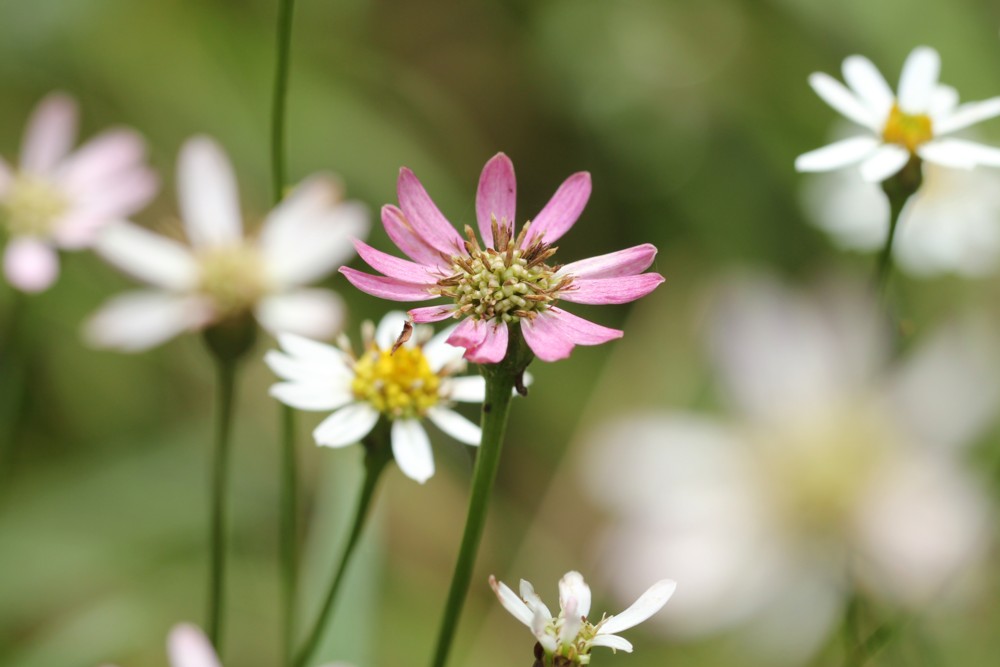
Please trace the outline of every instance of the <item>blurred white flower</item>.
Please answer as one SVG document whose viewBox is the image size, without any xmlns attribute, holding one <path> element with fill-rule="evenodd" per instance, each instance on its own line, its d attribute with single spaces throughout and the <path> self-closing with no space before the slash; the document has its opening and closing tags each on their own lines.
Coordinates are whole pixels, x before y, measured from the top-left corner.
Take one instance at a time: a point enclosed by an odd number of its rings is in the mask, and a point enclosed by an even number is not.
<svg viewBox="0 0 1000 667">
<path fill-rule="evenodd" d="M 392 421 L 390 433 L 393 456 L 403 473 L 422 484 L 434 474 L 434 463 L 429 438 L 421 423 L 424 416 L 447 434 L 465 444 L 478 446 L 481 438 L 481 428 L 450 408 L 451 401 L 481 403 L 485 397 L 485 380 L 480 376 L 453 377 L 465 370 L 464 349 L 445 342 L 454 326 L 427 340 L 428 328 L 418 327 L 409 340 L 393 351 L 393 346 L 408 320 L 406 313 L 394 311 L 385 315 L 373 333 L 368 325 L 362 354 L 356 358 L 345 340 L 340 349 L 290 334 L 278 334 L 278 341 L 285 352 L 269 351 L 264 360 L 283 381 L 272 386 L 270 394 L 287 405 L 303 410 L 334 411 L 313 431 L 314 439 L 321 446 L 341 447 L 357 443 L 373 430 L 381 415 Z"/>
<path fill-rule="evenodd" d="M 1000 97 L 958 105 L 958 94 L 953 88 L 939 84 L 940 58 L 934 48 L 918 47 L 911 52 L 903 66 L 897 94 L 892 91 L 878 69 L 866 58 L 854 54 L 843 62 L 843 73 L 847 87 L 826 73 L 812 73 L 808 82 L 822 99 L 849 120 L 869 130 L 870 134 L 845 139 L 799 156 L 794 164 L 799 171 L 826 171 L 860 163 L 860 173 L 866 181 L 880 182 L 896 174 L 914 157 L 948 167 L 970 169 L 978 165 L 1000 166 L 1000 149 L 962 139 L 943 137 L 1000 114 Z"/>
<path fill-rule="evenodd" d="M 888 349 L 877 310 L 862 290 L 836 289 L 813 302 L 771 283 L 750 279 L 725 291 L 710 327 L 711 356 L 737 416 L 731 424 L 693 415 L 658 413 L 629 415 L 590 434 L 584 471 L 586 489 L 608 511 L 613 522 L 602 542 L 609 583 L 623 595 L 649 576 L 668 570 L 681 585 L 676 600 L 661 618 L 671 633 L 692 636 L 738 627 L 772 655 L 792 664 L 812 653 L 837 621 L 853 585 L 891 604 L 914 608 L 958 597 L 985 553 L 989 510 L 978 484 L 960 465 L 961 451 L 993 417 L 998 397 L 996 343 L 980 328 L 967 323 L 949 328 L 922 346 L 901 366 L 884 373 Z"/>
<path fill-rule="evenodd" d="M 367 212 L 361 204 L 340 201 L 340 186 L 329 176 L 312 176 L 301 184 L 268 214 L 257 236 L 245 236 L 235 175 L 227 156 L 215 142 L 201 136 L 185 142 L 178 160 L 178 199 L 189 246 L 126 222 L 108 227 L 97 240 L 95 249 L 104 259 L 154 289 L 126 293 L 109 301 L 86 323 L 85 336 L 95 346 L 134 352 L 152 347 L 184 331 L 193 330 L 252 313 L 263 327 L 273 333 L 285 331 L 321 338 L 334 334 L 344 317 L 341 297 L 328 290 L 301 287 L 330 273 L 354 253 L 351 238 L 365 235 L 369 225 Z"/>
<path fill-rule="evenodd" d="M 137 133 L 125 129 L 107 130 L 71 153 L 77 136 L 78 110 L 75 101 L 66 95 L 54 92 L 41 101 L 30 117 L 21 148 L 20 163 L 15 169 L 0 158 L 0 237 L 8 238 L 3 259 L 4 274 L 12 285 L 26 293 L 46 290 L 57 279 L 59 268 L 57 249 L 79 249 L 90 244 L 98 230 L 105 224 L 128 216 L 142 208 L 155 194 L 158 184 L 155 174 L 145 166 L 145 143 Z"/>
<path fill-rule="evenodd" d="M 986 274 L 994 270 L 1000 260 L 1000 173 L 990 170 L 953 170 L 929 163 L 924 166 L 922 186 L 905 208 L 895 234 L 893 253 L 897 264 L 907 273 L 922 276 L 951 273 L 972 277 Z M 830 234 L 840 246 L 850 249 L 875 252 L 884 247 L 889 225 L 889 205 L 878 185 L 864 181 L 855 169 L 843 169 L 829 174 L 817 175 L 804 184 L 804 206 L 813 223 Z"/>
<path fill-rule="evenodd" d="M 168 656 L 171 667 L 221 667 L 221 664 L 210 642 L 199 628 L 190 624 L 179 624 L 172 629 L 168 636 L 167 645 Z M 346 663 L 336 662 L 325 665 L 324 667 L 352 667 Z"/>
<path fill-rule="evenodd" d="M 591 592 L 580 573 L 570 570 L 559 582 L 560 613 L 554 617 L 527 580 L 520 580 L 520 597 L 503 583 L 490 576 L 489 583 L 505 609 L 531 630 L 546 656 L 563 658 L 555 664 L 586 665 L 590 663 L 590 652 L 593 647 L 604 646 L 616 651 L 632 652 L 632 643 L 616 634 L 647 620 L 664 606 L 676 589 L 676 582 L 669 580 L 660 580 L 647 589 L 629 608 L 617 615 L 603 616 L 595 623 L 590 622 Z"/>
</svg>

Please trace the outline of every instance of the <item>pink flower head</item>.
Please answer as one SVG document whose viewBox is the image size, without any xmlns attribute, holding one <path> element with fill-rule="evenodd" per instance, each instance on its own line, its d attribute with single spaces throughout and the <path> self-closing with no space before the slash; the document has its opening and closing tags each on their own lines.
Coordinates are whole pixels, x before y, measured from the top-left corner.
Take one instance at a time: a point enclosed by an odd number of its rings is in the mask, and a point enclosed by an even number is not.
<svg viewBox="0 0 1000 667">
<path fill-rule="evenodd" d="M 497 363 L 506 356 L 509 326 L 518 324 L 529 347 L 541 360 L 552 361 L 568 357 L 575 345 L 596 345 L 623 336 L 623 331 L 607 328 L 572 315 L 557 306 L 559 300 L 588 304 L 627 303 L 646 295 L 665 279 L 657 273 L 641 273 L 652 264 L 657 249 L 650 243 L 560 266 L 547 263 L 557 250 L 551 245 L 571 228 L 584 209 L 591 192 L 590 174 L 581 171 L 569 177 L 535 218 L 515 233 L 516 182 L 512 162 L 501 152 L 488 161 L 481 174 L 475 205 L 482 245 L 468 225 L 463 238 L 437 208 L 415 175 L 407 167 L 401 170 L 398 184 L 399 208 L 388 204 L 382 208 L 382 221 L 389 236 L 411 261 L 383 253 L 360 241 L 354 241 L 360 257 L 383 275 L 371 275 L 343 266 L 341 271 L 351 283 L 366 293 L 393 301 L 417 301 L 445 297 L 452 302 L 408 311 L 413 322 L 432 322 L 448 318 L 463 319 L 447 342 L 466 349 L 465 358 L 478 363 Z"/>
<path fill-rule="evenodd" d="M 142 208 L 155 194 L 158 184 L 155 174 L 144 165 L 145 147 L 143 139 L 132 130 L 118 129 L 104 132 L 71 153 L 77 132 L 78 112 L 76 102 L 65 94 L 55 93 L 46 97 L 37 107 L 29 120 L 22 145 L 19 165 L 15 169 L 0 158 L 0 236 L 8 239 L 3 258 L 4 275 L 12 285 L 25 292 L 39 292 L 48 288 L 57 278 L 59 267 L 56 248 L 78 249 L 90 244 L 101 227 L 110 222 L 129 216 Z"/>
</svg>

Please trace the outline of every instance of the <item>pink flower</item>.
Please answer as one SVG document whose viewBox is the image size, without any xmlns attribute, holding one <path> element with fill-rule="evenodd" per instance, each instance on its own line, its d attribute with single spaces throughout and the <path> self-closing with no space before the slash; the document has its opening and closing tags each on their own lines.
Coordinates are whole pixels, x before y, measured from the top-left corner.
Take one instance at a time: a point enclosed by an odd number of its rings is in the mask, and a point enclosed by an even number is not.
<svg viewBox="0 0 1000 667">
<path fill-rule="evenodd" d="M 463 319 L 447 342 L 466 349 L 465 358 L 478 363 L 497 363 L 506 356 L 510 326 L 520 324 L 525 341 L 540 360 L 552 361 L 568 357 L 575 345 L 596 345 L 622 336 L 624 332 L 604 327 L 572 315 L 556 305 L 560 300 L 588 304 L 627 303 L 646 295 L 664 280 L 658 273 L 641 273 L 652 264 L 657 248 L 648 244 L 559 266 L 546 263 L 557 250 L 551 245 L 571 228 L 584 209 L 591 192 L 590 175 L 583 171 L 570 176 L 533 220 L 514 233 L 516 186 L 513 165 L 507 156 L 500 152 L 486 163 L 481 175 L 475 204 L 482 246 L 469 225 L 463 238 L 437 208 L 415 175 L 407 167 L 401 170 L 398 185 L 400 208 L 387 204 L 382 210 L 382 221 L 389 236 L 411 261 L 383 253 L 356 239 L 355 246 L 363 260 L 383 275 L 371 275 L 343 266 L 341 271 L 351 283 L 366 293 L 393 301 L 417 301 L 445 297 L 452 302 L 408 311 L 413 322 L 432 322 L 448 318 Z"/>
<path fill-rule="evenodd" d="M 56 248 L 77 249 L 88 246 L 101 226 L 137 212 L 152 198 L 158 187 L 156 175 L 144 165 L 145 145 L 141 137 L 131 130 L 119 129 L 104 132 L 71 153 L 77 132 L 78 111 L 75 100 L 63 94 L 53 93 L 40 102 L 29 120 L 22 145 L 20 163 L 16 169 L 0 158 L 0 230 L 8 239 L 3 258 L 4 275 L 12 285 L 25 292 L 39 292 L 48 288 L 57 278 L 59 267 Z"/>
</svg>

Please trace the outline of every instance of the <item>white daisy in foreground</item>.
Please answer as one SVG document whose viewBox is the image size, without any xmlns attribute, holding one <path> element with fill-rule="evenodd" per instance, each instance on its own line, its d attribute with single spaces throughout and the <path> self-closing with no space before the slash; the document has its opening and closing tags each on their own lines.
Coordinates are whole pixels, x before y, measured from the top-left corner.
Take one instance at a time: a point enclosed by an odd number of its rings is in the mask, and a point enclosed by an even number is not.
<svg viewBox="0 0 1000 667">
<path fill-rule="evenodd" d="M 982 485 L 963 463 L 965 451 L 994 419 L 999 396 L 997 346 L 992 333 L 971 321 L 952 326 L 914 348 L 902 364 L 890 366 L 891 350 L 883 318 L 864 286 L 836 286 L 818 295 L 800 295 L 767 281 L 745 277 L 726 289 L 710 320 L 710 352 L 734 415 L 727 421 L 699 415 L 657 412 L 627 415 L 588 434 L 583 485 L 612 521 L 600 540 L 605 576 L 622 599 L 641 582 L 666 568 L 681 585 L 677 596 L 661 618 L 665 632 L 695 637 L 733 628 L 771 664 L 805 664 L 839 623 L 852 590 L 877 600 L 880 608 L 942 613 L 983 588 L 976 571 L 988 555 L 992 511 Z"/>
<path fill-rule="evenodd" d="M 929 163 L 924 166 L 923 185 L 903 210 L 893 245 L 893 256 L 898 266 L 911 275 L 924 276 L 953 273 L 968 277 L 982 276 L 995 270 L 1000 262 L 1000 173 L 993 170 L 954 170 Z M 812 222 L 830 234 L 839 246 L 853 250 L 876 252 L 884 247 L 889 226 L 889 206 L 881 189 L 875 184 L 864 181 L 856 170 L 845 169 L 828 174 L 816 175 L 805 184 L 803 200 L 806 211 Z"/>
<path fill-rule="evenodd" d="M 595 624 L 590 621 L 591 591 L 579 572 L 569 571 L 559 582 L 560 613 L 554 617 L 527 580 L 520 580 L 520 597 L 503 583 L 490 576 L 489 583 L 504 608 L 532 631 L 545 658 L 545 665 L 565 666 L 589 664 L 591 648 L 601 646 L 630 653 L 633 648 L 632 643 L 616 634 L 647 620 L 664 606 L 676 589 L 676 582 L 669 580 L 660 580 L 643 593 L 629 608 L 617 615 L 601 617 Z M 542 657 L 536 646 L 536 658 L 541 661 Z"/>
<path fill-rule="evenodd" d="M 940 58 L 936 51 L 928 47 L 918 47 L 911 52 L 903 66 L 897 94 L 893 93 L 877 68 L 866 58 L 856 55 L 848 57 L 842 65 L 846 86 L 825 73 L 812 73 L 808 82 L 823 100 L 851 121 L 868 129 L 872 134 L 845 139 L 799 156 L 795 164 L 797 170 L 807 172 L 832 170 L 859 163 L 862 177 L 869 182 L 879 182 L 896 175 L 913 157 L 948 167 L 970 169 L 978 165 L 1000 166 L 1000 149 L 957 138 L 941 138 L 979 122 L 1000 115 L 1000 97 L 958 105 L 958 94 L 953 88 L 939 84 Z"/>
<path fill-rule="evenodd" d="M 167 646 L 170 667 L 221 667 L 221 664 L 209 640 L 199 628 L 190 624 L 181 624 L 174 627 L 168 635 Z M 351 667 L 347 663 L 338 662 L 325 665 L 325 667 Z"/>
<path fill-rule="evenodd" d="M 179 155 L 177 179 L 181 215 L 189 246 L 126 222 L 108 227 L 96 243 L 95 250 L 110 263 L 153 288 L 118 296 L 103 306 L 86 325 L 85 336 L 95 346 L 135 352 L 154 346 L 182 332 L 252 316 L 270 332 L 287 331 L 315 337 L 328 337 L 338 329 L 344 315 L 341 297 L 326 289 L 309 289 L 301 287 L 325 276 L 355 253 L 350 239 L 367 233 L 367 211 L 358 203 L 342 202 L 339 185 L 329 176 L 312 176 L 301 184 L 266 216 L 258 236 L 245 237 L 234 170 L 222 149 L 209 138 L 195 138 L 186 142 Z"/>
<path fill-rule="evenodd" d="M 393 457 L 404 474 L 422 484 L 434 474 L 434 463 L 429 438 L 420 421 L 425 417 L 447 434 L 465 444 L 479 446 L 481 429 L 449 407 L 452 401 L 480 403 L 485 399 L 485 380 L 479 376 L 453 377 L 465 370 L 464 349 L 444 342 L 454 329 L 445 330 L 428 340 L 425 334 L 431 330 L 419 326 L 408 341 L 393 351 L 393 345 L 407 321 L 406 313 L 395 311 L 387 314 L 372 333 L 370 322 L 366 328 L 363 353 L 356 357 L 345 340 L 340 349 L 290 334 L 279 334 L 278 341 L 285 352 L 269 351 L 264 359 L 274 372 L 284 380 L 271 388 L 271 395 L 287 405 L 302 410 L 335 411 L 314 430 L 314 438 L 320 446 L 341 447 L 356 443 L 369 434 L 382 415 L 391 422 L 390 432 Z"/>
<path fill-rule="evenodd" d="M 45 291 L 56 279 L 59 271 L 57 248 L 75 250 L 89 245 L 97 231 L 107 223 L 131 215 L 146 205 L 156 192 L 158 184 L 155 174 L 145 166 L 145 143 L 137 133 L 123 129 L 106 131 L 70 153 L 77 136 L 78 110 L 75 101 L 64 94 L 54 93 L 42 100 L 30 117 L 21 148 L 20 163 L 15 169 L 0 158 L 0 236 L 7 239 L 3 260 L 4 274 L 11 285 L 25 292 Z"/>
</svg>

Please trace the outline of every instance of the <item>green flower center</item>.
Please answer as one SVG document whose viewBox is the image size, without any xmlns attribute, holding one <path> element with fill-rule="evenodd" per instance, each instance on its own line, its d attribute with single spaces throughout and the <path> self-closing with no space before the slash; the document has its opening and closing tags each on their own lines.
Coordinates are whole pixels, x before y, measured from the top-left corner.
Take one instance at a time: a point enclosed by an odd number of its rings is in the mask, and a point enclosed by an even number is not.
<svg viewBox="0 0 1000 667">
<path fill-rule="evenodd" d="M 907 114 L 900 109 L 898 104 L 894 104 L 891 110 L 883 131 L 883 140 L 887 143 L 893 143 L 903 146 L 912 153 L 916 152 L 917 147 L 933 139 L 933 129 L 931 117 L 924 114 Z"/>
<path fill-rule="evenodd" d="M 63 194 L 44 180 L 20 173 L 10 184 L 6 198 L 0 205 L 0 221 L 11 236 L 46 236 L 50 234 L 55 222 L 68 209 L 68 202 Z"/>
<path fill-rule="evenodd" d="M 494 218 L 492 228 L 495 248 L 481 248 L 471 227 L 465 226 L 467 255 L 456 255 L 451 258 L 451 275 L 437 282 L 437 290 L 440 295 L 453 299 L 458 306 L 457 317 L 466 316 L 479 320 L 516 323 L 525 318 L 532 319 L 553 305 L 558 299 L 560 293 L 572 284 L 571 276 L 556 276 L 559 266 L 551 267 L 544 262 L 558 250 L 541 241 L 535 241 L 526 248 L 520 248 L 530 225 L 526 224 L 516 239 L 511 237 L 507 227 L 500 227 Z"/>
</svg>

